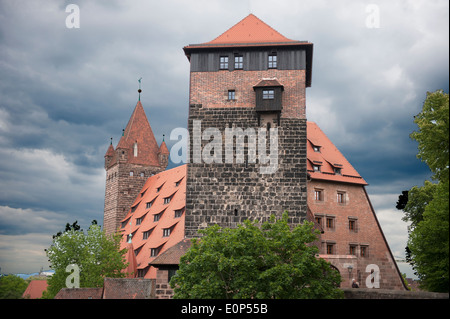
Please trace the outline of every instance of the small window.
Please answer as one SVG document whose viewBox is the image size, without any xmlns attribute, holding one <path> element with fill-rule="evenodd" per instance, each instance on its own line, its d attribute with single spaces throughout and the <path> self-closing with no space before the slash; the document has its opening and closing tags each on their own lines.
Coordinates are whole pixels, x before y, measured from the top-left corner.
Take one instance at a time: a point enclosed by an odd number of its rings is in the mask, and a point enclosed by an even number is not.
<svg viewBox="0 0 450 319">
<path fill-rule="evenodd" d="M 132 171 L 130 171 L 129 176 L 134 176 L 134 172 Z"/>
<path fill-rule="evenodd" d="M 323 190 L 319 189 L 315 189 L 314 192 L 315 196 L 315 200 L 318 201 L 323 201 Z"/>
<path fill-rule="evenodd" d="M 337 175 L 341 175 L 341 168 L 335 167 L 334 168 L 334 173 Z"/>
<path fill-rule="evenodd" d="M 163 237 L 166 237 L 170 236 L 171 232 L 171 228 L 166 228 L 164 229 L 163 230 Z"/>
<path fill-rule="evenodd" d="M 326 220 L 326 228 L 330 230 L 334 230 L 335 225 L 335 221 L 333 217 L 327 217 Z"/>
<path fill-rule="evenodd" d="M 146 209 L 148 209 L 152 207 L 154 200 L 150 201 L 152 202 L 147 202 L 146 205 Z"/>
<path fill-rule="evenodd" d="M 143 240 L 144 240 L 148 239 L 152 231 L 152 229 L 144 232 L 143 233 Z"/>
<path fill-rule="evenodd" d="M 313 145 L 313 148 L 314 152 L 320 152 L 320 148 L 322 147 Z"/>
<path fill-rule="evenodd" d="M 220 59 L 220 69 L 223 70 L 228 69 L 228 56 L 221 56 Z"/>
<path fill-rule="evenodd" d="M 235 90 L 228 90 L 228 100 L 232 100 L 231 101 L 235 100 Z"/>
<path fill-rule="evenodd" d="M 327 243 L 326 247 L 327 251 L 327 254 L 332 255 L 335 253 L 335 244 L 333 243 Z"/>
<path fill-rule="evenodd" d="M 161 213 L 154 215 L 154 222 L 159 221 L 161 216 L 162 216 L 162 211 Z"/>
<path fill-rule="evenodd" d="M 314 172 L 321 172 L 321 166 L 319 165 L 313 165 L 313 168 Z"/>
<path fill-rule="evenodd" d="M 164 204 L 169 204 L 172 198 L 172 196 L 164 198 Z"/>
<path fill-rule="evenodd" d="M 143 172 L 141 172 L 140 175 L 140 177 L 145 177 L 145 173 Z"/>
<path fill-rule="evenodd" d="M 366 246 L 360 246 L 360 257 L 368 257 L 368 247 Z"/>
<path fill-rule="evenodd" d="M 268 99 L 274 99 L 274 90 L 263 90 L 263 99 L 267 100 Z"/>
<path fill-rule="evenodd" d="M 160 186 L 156 189 L 157 194 L 159 192 L 160 192 L 161 189 L 163 185 L 162 185 Z"/>
<path fill-rule="evenodd" d="M 355 245 L 350 245 L 349 248 L 349 254 L 352 255 L 356 256 L 357 254 L 357 246 Z"/>
<path fill-rule="evenodd" d="M 277 68 L 277 55 L 275 54 L 270 54 L 268 57 L 268 68 L 271 69 Z"/>
<path fill-rule="evenodd" d="M 151 248 L 151 257 L 154 257 L 158 255 L 160 250 L 159 248 Z"/>
<path fill-rule="evenodd" d="M 322 227 L 323 227 L 322 221 L 322 217 L 320 216 L 316 216 L 315 218 L 315 222 Z"/>
<path fill-rule="evenodd" d="M 178 209 L 180 210 L 175 210 L 174 214 L 174 218 L 179 218 L 181 217 L 183 213 L 183 209 Z"/>
<path fill-rule="evenodd" d="M 234 68 L 237 69 L 243 69 L 243 56 L 241 55 L 236 55 L 235 57 L 235 61 Z"/>
<path fill-rule="evenodd" d="M 357 232 L 357 220 L 355 219 L 349 219 L 349 231 L 353 232 Z"/>
<path fill-rule="evenodd" d="M 346 196 L 345 192 L 337 192 L 337 202 L 340 204 L 345 204 L 346 201 L 345 198 L 346 197 L 345 194 Z"/>
<path fill-rule="evenodd" d="M 145 217 L 139 217 L 141 218 L 137 218 L 136 221 L 136 225 L 140 225 L 142 222 L 144 218 Z"/>
</svg>

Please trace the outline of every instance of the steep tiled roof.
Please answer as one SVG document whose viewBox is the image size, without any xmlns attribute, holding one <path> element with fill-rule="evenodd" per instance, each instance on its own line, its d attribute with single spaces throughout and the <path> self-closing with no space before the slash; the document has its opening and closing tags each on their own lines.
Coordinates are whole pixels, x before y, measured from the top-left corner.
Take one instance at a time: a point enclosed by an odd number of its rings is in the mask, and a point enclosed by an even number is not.
<svg viewBox="0 0 450 319">
<path fill-rule="evenodd" d="M 366 181 L 358 173 L 342 154 L 328 138 L 318 126 L 315 122 L 307 122 L 307 169 L 312 179 L 326 180 L 340 182 L 352 183 L 356 184 L 367 185 Z M 314 166 L 320 167 L 320 171 L 315 170 Z"/>
<path fill-rule="evenodd" d="M 55 299 L 102 299 L 103 293 L 103 289 L 104 288 L 101 287 L 97 288 L 63 288 L 58 292 L 54 298 Z"/>
<path fill-rule="evenodd" d="M 156 175 L 149 177 L 144 186 L 132 205 L 130 210 L 126 216 L 122 221 L 122 234 L 127 235 L 132 232 L 132 241 L 137 261 L 137 269 L 145 269 L 150 262 L 166 250 L 184 239 L 184 211 L 186 199 L 185 193 L 186 191 L 186 164 L 169 170 L 164 171 Z M 127 237 L 123 235 L 122 248 L 127 246 Z M 158 250 L 156 256 L 151 255 L 153 248 Z M 155 274 L 150 273 L 148 278 Z"/>
<path fill-rule="evenodd" d="M 184 239 L 177 244 L 168 249 L 163 253 L 152 261 L 151 265 L 155 266 L 164 265 L 178 265 L 179 263 L 180 258 L 185 254 L 190 247 L 191 245 L 191 240 L 189 239 Z"/>
<path fill-rule="evenodd" d="M 158 146 L 150 125 L 142 105 L 140 101 L 138 101 L 126 127 L 116 149 L 121 149 L 127 151 L 128 157 L 128 163 L 152 166 L 159 166 L 158 156 L 159 146 Z M 118 161 L 115 155 L 110 163 L 110 167 Z M 136 157 L 134 150 L 137 146 L 137 152 Z M 107 154 L 109 154 L 110 150 L 109 148 Z"/>
</svg>

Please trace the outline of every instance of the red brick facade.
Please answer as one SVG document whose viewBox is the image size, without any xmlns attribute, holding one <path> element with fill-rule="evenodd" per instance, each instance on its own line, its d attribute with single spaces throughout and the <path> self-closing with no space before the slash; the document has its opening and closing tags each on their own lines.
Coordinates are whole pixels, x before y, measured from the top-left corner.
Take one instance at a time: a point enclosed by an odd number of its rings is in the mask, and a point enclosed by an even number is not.
<svg viewBox="0 0 450 319">
<path fill-rule="evenodd" d="M 371 273 L 366 271 L 366 266 L 373 264 L 380 268 L 379 280 L 381 289 L 404 289 L 401 277 L 382 231 L 363 185 L 327 181 L 311 180 L 308 184 L 308 205 L 316 219 L 321 225 L 324 231 L 321 237 L 320 252 L 322 257 L 326 259 L 339 269 L 343 280 L 341 287 L 351 287 L 352 279 L 356 280 L 362 288 L 366 288 L 366 279 Z"/>
<path fill-rule="evenodd" d="M 305 70 L 284 70 L 271 69 L 262 71 L 247 71 L 239 70 L 231 71 L 225 70 L 214 72 L 191 72 L 190 85 L 190 104 L 202 104 L 202 107 L 210 108 L 235 107 L 255 107 L 255 94 L 253 87 L 259 83 L 262 79 L 272 78 L 276 78 L 280 84 L 285 88 L 282 97 L 283 110 L 280 116 L 284 118 L 294 118 L 305 119 Z M 229 100 L 228 96 L 228 90 L 235 90 L 235 100 Z"/>
</svg>

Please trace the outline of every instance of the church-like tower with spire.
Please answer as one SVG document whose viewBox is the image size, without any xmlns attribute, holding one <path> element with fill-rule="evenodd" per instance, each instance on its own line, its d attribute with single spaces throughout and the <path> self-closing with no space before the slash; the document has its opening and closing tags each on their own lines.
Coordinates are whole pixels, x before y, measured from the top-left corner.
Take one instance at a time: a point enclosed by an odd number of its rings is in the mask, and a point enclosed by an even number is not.
<svg viewBox="0 0 450 319">
<path fill-rule="evenodd" d="M 123 219 L 148 177 L 165 170 L 168 164 L 169 151 L 164 141 L 158 146 L 140 99 L 137 103 L 126 127 L 123 131 L 121 138 L 115 149 L 111 143 L 105 155 L 106 182 L 105 193 L 104 219 L 103 227 L 106 234 L 112 234 L 120 228 L 120 221 Z"/>
</svg>

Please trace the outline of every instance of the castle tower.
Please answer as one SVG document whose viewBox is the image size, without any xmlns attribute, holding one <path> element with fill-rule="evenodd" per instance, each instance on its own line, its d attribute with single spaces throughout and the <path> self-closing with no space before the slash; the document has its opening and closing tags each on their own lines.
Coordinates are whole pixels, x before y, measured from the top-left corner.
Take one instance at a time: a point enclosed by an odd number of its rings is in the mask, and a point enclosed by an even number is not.
<svg viewBox="0 0 450 319">
<path fill-rule="evenodd" d="M 187 237 L 197 237 L 198 230 L 214 223 L 224 227 L 234 227 L 246 219 L 257 219 L 263 223 L 273 214 L 280 216 L 287 209 L 292 224 L 297 224 L 306 218 L 307 204 L 307 189 L 305 91 L 311 84 L 311 76 L 313 43 L 291 40 L 285 37 L 255 16 L 251 14 L 215 39 L 206 43 L 189 45 L 183 48 L 190 63 L 190 87 L 188 127 L 190 138 L 190 150 L 187 174 L 185 233 Z"/>
<path fill-rule="evenodd" d="M 120 222 L 125 216 L 137 195 L 149 176 L 153 175 L 165 170 L 168 164 L 168 151 L 165 142 L 158 146 L 140 100 L 139 100 L 136 105 L 127 125 L 115 150 L 111 143 L 105 155 L 106 182 L 105 193 L 104 220 L 104 231 L 108 234 L 112 234 L 121 226 Z"/>
</svg>

